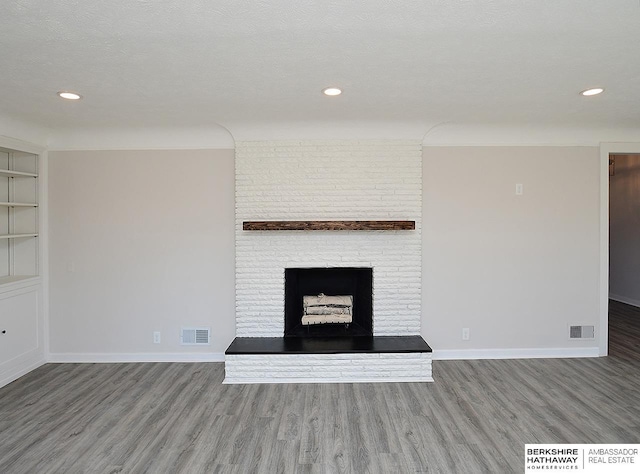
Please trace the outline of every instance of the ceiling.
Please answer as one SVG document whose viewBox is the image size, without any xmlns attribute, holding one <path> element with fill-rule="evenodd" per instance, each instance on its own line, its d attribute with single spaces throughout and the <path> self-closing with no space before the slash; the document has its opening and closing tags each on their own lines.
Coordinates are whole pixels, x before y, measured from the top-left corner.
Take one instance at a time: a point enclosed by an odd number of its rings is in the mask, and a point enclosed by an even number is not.
<svg viewBox="0 0 640 474">
<path fill-rule="evenodd" d="M 640 128 L 640 2 L 636 0 L 498 0 L 470 1 L 424 0 L 215 0 L 11 0 L 4 3 L 0 23 L 0 111 L 7 116 L 54 130 L 112 127 L 206 127 L 328 122 L 392 122 L 417 124 L 426 129 L 442 123 L 501 125 Z M 56 91 L 73 89 L 85 97 L 74 104 L 57 98 Z M 606 87 L 605 93 L 588 99 L 578 95 L 581 90 L 597 86 Z M 345 90 L 340 97 L 324 97 L 320 90 L 333 84 Z"/>
</svg>

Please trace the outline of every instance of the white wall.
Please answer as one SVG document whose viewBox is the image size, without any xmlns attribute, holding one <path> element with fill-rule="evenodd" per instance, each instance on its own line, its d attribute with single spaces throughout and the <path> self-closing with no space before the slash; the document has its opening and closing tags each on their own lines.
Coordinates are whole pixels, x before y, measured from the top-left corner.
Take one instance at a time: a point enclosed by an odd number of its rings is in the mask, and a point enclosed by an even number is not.
<svg viewBox="0 0 640 474">
<path fill-rule="evenodd" d="M 232 150 L 149 150 L 145 151 L 61 151 L 50 153 L 49 181 L 50 195 L 50 360 L 179 360 L 219 358 L 234 337 L 234 158 Z M 179 346 L 180 326 L 211 326 L 212 345 L 204 347 Z M 152 344 L 152 331 L 162 331 L 162 344 Z"/>
<path fill-rule="evenodd" d="M 423 152 L 423 299 L 422 334 L 440 357 L 474 355 L 480 356 L 569 355 L 596 353 L 584 348 L 597 346 L 597 341 L 568 341 L 568 324 L 594 324 L 598 333 L 599 249 L 599 154 L 597 148 L 581 147 L 426 147 Z M 470 339 L 464 342 L 461 336 L 462 328 L 470 328 Z M 515 195 L 515 183 L 523 183 L 524 194 Z"/>
<path fill-rule="evenodd" d="M 610 189 L 610 284 L 609 290 L 611 298 L 631 304 L 640 306 L 640 155 L 615 155 L 615 175 L 609 179 Z"/>
<path fill-rule="evenodd" d="M 181 324 L 204 324 L 212 326 L 214 344 L 204 352 L 222 352 L 234 336 L 234 151 L 165 151 L 51 152 L 50 162 L 51 351 L 61 360 L 83 359 L 86 354 L 137 354 L 140 361 L 154 354 L 190 354 L 203 349 L 179 347 L 176 334 Z M 587 147 L 428 147 L 423 150 L 422 289 L 422 334 L 440 356 L 536 354 L 576 354 L 596 346 L 596 341 L 568 341 L 567 324 L 598 324 L 599 218 L 599 149 Z M 163 344 L 153 345 L 151 335 L 154 330 L 162 330 Z M 461 328 L 470 327 L 470 341 L 461 341 Z M 524 195 L 515 197 L 515 183 L 524 184 Z"/>
</svg>

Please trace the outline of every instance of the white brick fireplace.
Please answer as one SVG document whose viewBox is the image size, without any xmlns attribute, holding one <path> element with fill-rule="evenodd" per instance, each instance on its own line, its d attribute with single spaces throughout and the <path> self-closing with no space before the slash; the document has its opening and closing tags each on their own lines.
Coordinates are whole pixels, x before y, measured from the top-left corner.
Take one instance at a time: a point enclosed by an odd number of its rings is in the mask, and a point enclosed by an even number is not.
<svg viewBox="0 0 640 474">
<path fill-rule="evenodd" d="M 416 335 L 420 334 L 421 290 L 421 227 L 422 185 L 421 144 L 417 141 L 366 140 L 362 141 L 318 141 L 242 142 L 236 143 L 236 337 L 282 337 L 284 329 L 284 268 L 337 267 L 371 267 L 373 271 L 373 336 L 393 336 Z M 356 354 L 325 357 L 325 365 L 309 362 L 323 357 L 308 355 L 269 356 L 226 355 L 227 382 L 286 381 L 294 374 L 311 374 L 319 381 L 355 381 L 359 378 L 370 380 L 426 380 L 431 378 L 430 353 L 417 354 Z M 311 220 L 415 220 L 415 230 L 386 231 L 243 231 L 243 221 L 288 221 Z M 363 361 L 374 357 L 376 363 L 363 365 Z M 327 367 L 323 370 L 308 370 L 312 366 Z M 368 365 L 367 373 L 358 370 Z"/>
</svg>

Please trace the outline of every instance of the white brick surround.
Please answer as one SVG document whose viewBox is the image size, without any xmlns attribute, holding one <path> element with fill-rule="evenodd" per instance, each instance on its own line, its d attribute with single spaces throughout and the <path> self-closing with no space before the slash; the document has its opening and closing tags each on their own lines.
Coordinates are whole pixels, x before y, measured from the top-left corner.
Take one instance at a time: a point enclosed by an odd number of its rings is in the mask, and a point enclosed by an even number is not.
<svg viewBox="0 0 640 474">
<path fill-rule="evenodd" d="M 355 141 L 238 142 L 236 148 L 236 335 L 240 337 L 281 337 L 284 329 L 284 267 L 373 267 L 373 291 L 374 335 L 414 335 L 420 332 L 421 287 L 421 145 L 418 141 Z M 416 220 L 416 231 L 242 231 L 242 222 L 246 220 L 386 220 Z"/>
<path fill-rule="evenodd" d="M 373 267 L 373 331 L 375 336 L 420 335 L 421 305 L 421 265 L 422 149 L 420 141 L 392 140 L 335 141 L 236 142 L 236 337 L 282 337 L 284 333 L 284 269 L 318 267 Z M 226 355 L 226 383 L 279 382 L 304 381 L 312 382 L 403 381 L 431 381 L 431 353 L 348 353 L 341 354 Z M 414 220 L 417 228 L 411 231 L 242 231 L 242 222 L 257 220 Z"/>
</svg>

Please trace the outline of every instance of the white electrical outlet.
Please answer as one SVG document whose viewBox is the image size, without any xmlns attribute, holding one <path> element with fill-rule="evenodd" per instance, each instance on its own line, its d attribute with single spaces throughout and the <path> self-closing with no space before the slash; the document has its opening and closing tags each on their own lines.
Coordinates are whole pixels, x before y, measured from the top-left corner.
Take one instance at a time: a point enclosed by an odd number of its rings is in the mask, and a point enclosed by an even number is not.
<svg viewBox="0 0 640 474">
<path fill-rule="evenodd" d="M 470 338 L 470 329 L 468 328 L 463 328 L 462 331 L 462 340 L 469 340 Z"/>
<path fill-rule="evenodd" d="M 518 195 L 523 195 L 523 184 L 519 183 L 515 185 L 515 194 Z"/>
<path fill-rule="evenodd" d="M 156 344 L 160 344 L 161 342 L 161 332 L 159 331 L 155 331 L 153 334 L 153 343 Z"/>
</svg>

